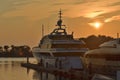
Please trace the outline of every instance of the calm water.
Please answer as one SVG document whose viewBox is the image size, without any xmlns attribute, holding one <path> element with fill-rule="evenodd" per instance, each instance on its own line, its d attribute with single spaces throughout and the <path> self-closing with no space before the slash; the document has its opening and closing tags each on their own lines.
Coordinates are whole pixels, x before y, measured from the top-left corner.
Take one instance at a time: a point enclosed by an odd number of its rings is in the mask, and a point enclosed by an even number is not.
<svg viewBox="0 0 120 80">
<path fill-rule="evenodd" d="M 33 70 L 29 70 L 29 72 L 27 69 L 20 66 L 21 62 L 26 62 L 26 58 L 0 58 L 0 80 L 47 80 L 45 78 L 46 74 L 44 72 L 43 75 L 42 73 L 43 77 L 41 77 L 41 73 Z M 31 58 L 30 61 L 32 63 L 36 63 L 36 60 L 33 58 Z M 55 79 L 51 77 L 54 75 L 49 75 L 48 80 L 53 80 Z"/>
</svg>

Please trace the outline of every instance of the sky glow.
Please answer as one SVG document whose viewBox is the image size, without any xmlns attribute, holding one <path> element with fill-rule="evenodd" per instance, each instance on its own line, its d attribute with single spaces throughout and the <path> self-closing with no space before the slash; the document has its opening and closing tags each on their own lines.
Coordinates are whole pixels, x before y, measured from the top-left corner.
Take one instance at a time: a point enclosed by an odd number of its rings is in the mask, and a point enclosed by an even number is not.
<svg viewBox="0 0 120 80">
<path fill-rule="evenodd" d="M 66 26 L 66 30 L 67 29 L 69 33 L 74 32 L 74 37 L 86 37 L 89 35 L 100 35 L 98 34 L 105 35 L 115 37 L 116 37 L 116 33 L 120 33 L 120 1 L 118 0 L 62 0 L 58 1 L 52 0 L 8 0 L 1 0 L 0 3 L 0 45 L 13 45 L 11 44 L 18 45 L 24 45 L 24 44 L 32 46 L 38 45 L 39 42 L 41 38 L 41 28 L 42 24 L 44 25 L 45 29 L 45 35 L 49 33 L 55 28 L 56 28 L 56 22 L 58 18 L 58 12 L 61 8 L 62 9 L 63 15 L 63 22 Z M 98 31 L 92 28 L 91 25 L 94 26 L 99 29 L 101 25 L 103 27 Z M 97 21 L 101 23 L 95 23 L 93 22 L 98 22 Z M 86 33 L 83 32 L 85 31 Z"/>
</svg>

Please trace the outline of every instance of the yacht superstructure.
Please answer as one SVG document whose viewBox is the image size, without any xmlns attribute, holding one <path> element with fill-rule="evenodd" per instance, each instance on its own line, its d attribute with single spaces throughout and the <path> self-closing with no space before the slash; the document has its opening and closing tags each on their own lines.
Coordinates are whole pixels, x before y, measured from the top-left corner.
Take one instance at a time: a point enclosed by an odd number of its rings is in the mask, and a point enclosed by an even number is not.
<svg viewBox="0 0 120 80">
<path fill-rule="evenodd" d="M 55 26 L 59 26 L 58 27 L 54 29 L 51 33 L 45 36 L 41 39 L 40 43 L 36 48 L 35 46 L 32 50 L 33 52 L 33 56 L 37 59 L 39 63 L 44 63 L 42 64 L 46 65 L 46 63 L 50 66 L 54 67 L 56 65 L 57 67 L 60 63 L 62 67 L 63 68 L 80 68 L 82 67 L 82 63 L 80 57 L 81 56 L 83 56 L 86 51 L 88 51 L 87 47 L 86 49 L 85 47 L 85 43 L 83 41 L 74 39 L 73 36 L 73 32 L 72 34 L 68 34 L 64 26 L 66 26 L 62 24 L 62 16 L 61 16 L 62 14 L 60 9 L 59 14 L 59 20 L 57 21 L 57 25 Z"/>
</svg>

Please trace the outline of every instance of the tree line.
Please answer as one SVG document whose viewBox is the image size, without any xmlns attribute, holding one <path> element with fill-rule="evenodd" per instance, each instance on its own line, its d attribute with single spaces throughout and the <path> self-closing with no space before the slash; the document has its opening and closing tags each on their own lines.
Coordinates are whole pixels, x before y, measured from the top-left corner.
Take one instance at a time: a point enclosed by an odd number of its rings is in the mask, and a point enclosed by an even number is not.
<svg viewBox="0 0 120 80">
<path fill-rule="evenodd" d="M 91 35 L 85 38 L 79 38 L 79 40 L 82 40 L 86 43 L 86 47 L 90 49 L 90 50 L 94 49 L 99 48 L 99 45 L 105 42 L 109 41 L 114 40 L 114 38 L 109 36 L 102 35 L 94 36 L 96 35 Z"/>
<path fill-rule="evenodd" d="M 79 40 L 83 40 L 86 44 L 86 47 L 90 49 L 90 50 L 93 49 L 99 48 L 99 45 L 105 42 L 112 40 L 114 40 L 114 38 L 109 36 L 102 35 L 94 36 L 96 35 L 91 35 L 85 38 L 79 38 Z"/>
<path fill-rule="evenodd" d="M 33 57 L 32 52 L 30 47 L 26 45 L 22 46 L 16 46 L 12 45 L 10 46 L 6 45 L 2 46 L 4 47 L 0 46 L 0 57 L 26 57 L 27 56 L 32 57 L 32 55 Z"/>
</svg>

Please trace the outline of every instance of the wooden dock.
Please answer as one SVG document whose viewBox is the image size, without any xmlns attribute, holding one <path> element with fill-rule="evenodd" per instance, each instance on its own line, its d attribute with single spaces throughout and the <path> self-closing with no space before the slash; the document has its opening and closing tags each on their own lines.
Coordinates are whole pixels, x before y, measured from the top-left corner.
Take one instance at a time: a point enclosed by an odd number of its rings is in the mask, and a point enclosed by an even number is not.
<svg viewBox="0 0 120 80">
<path fill-rule="evenodd" d="M 84 71 L 82 70 L 72 70 L 74 69 L 69 70 L 54 68 L 47 68 L 40 66 L 36 64 L 26 63 L 22 63 L 21 66 L 26 68 L 33 69 L 37 71 L 48 73 L 53 74 L 53 75 L 62 77 L 70 79 L 80 80 L 84 80 Z"/>
</svg>

